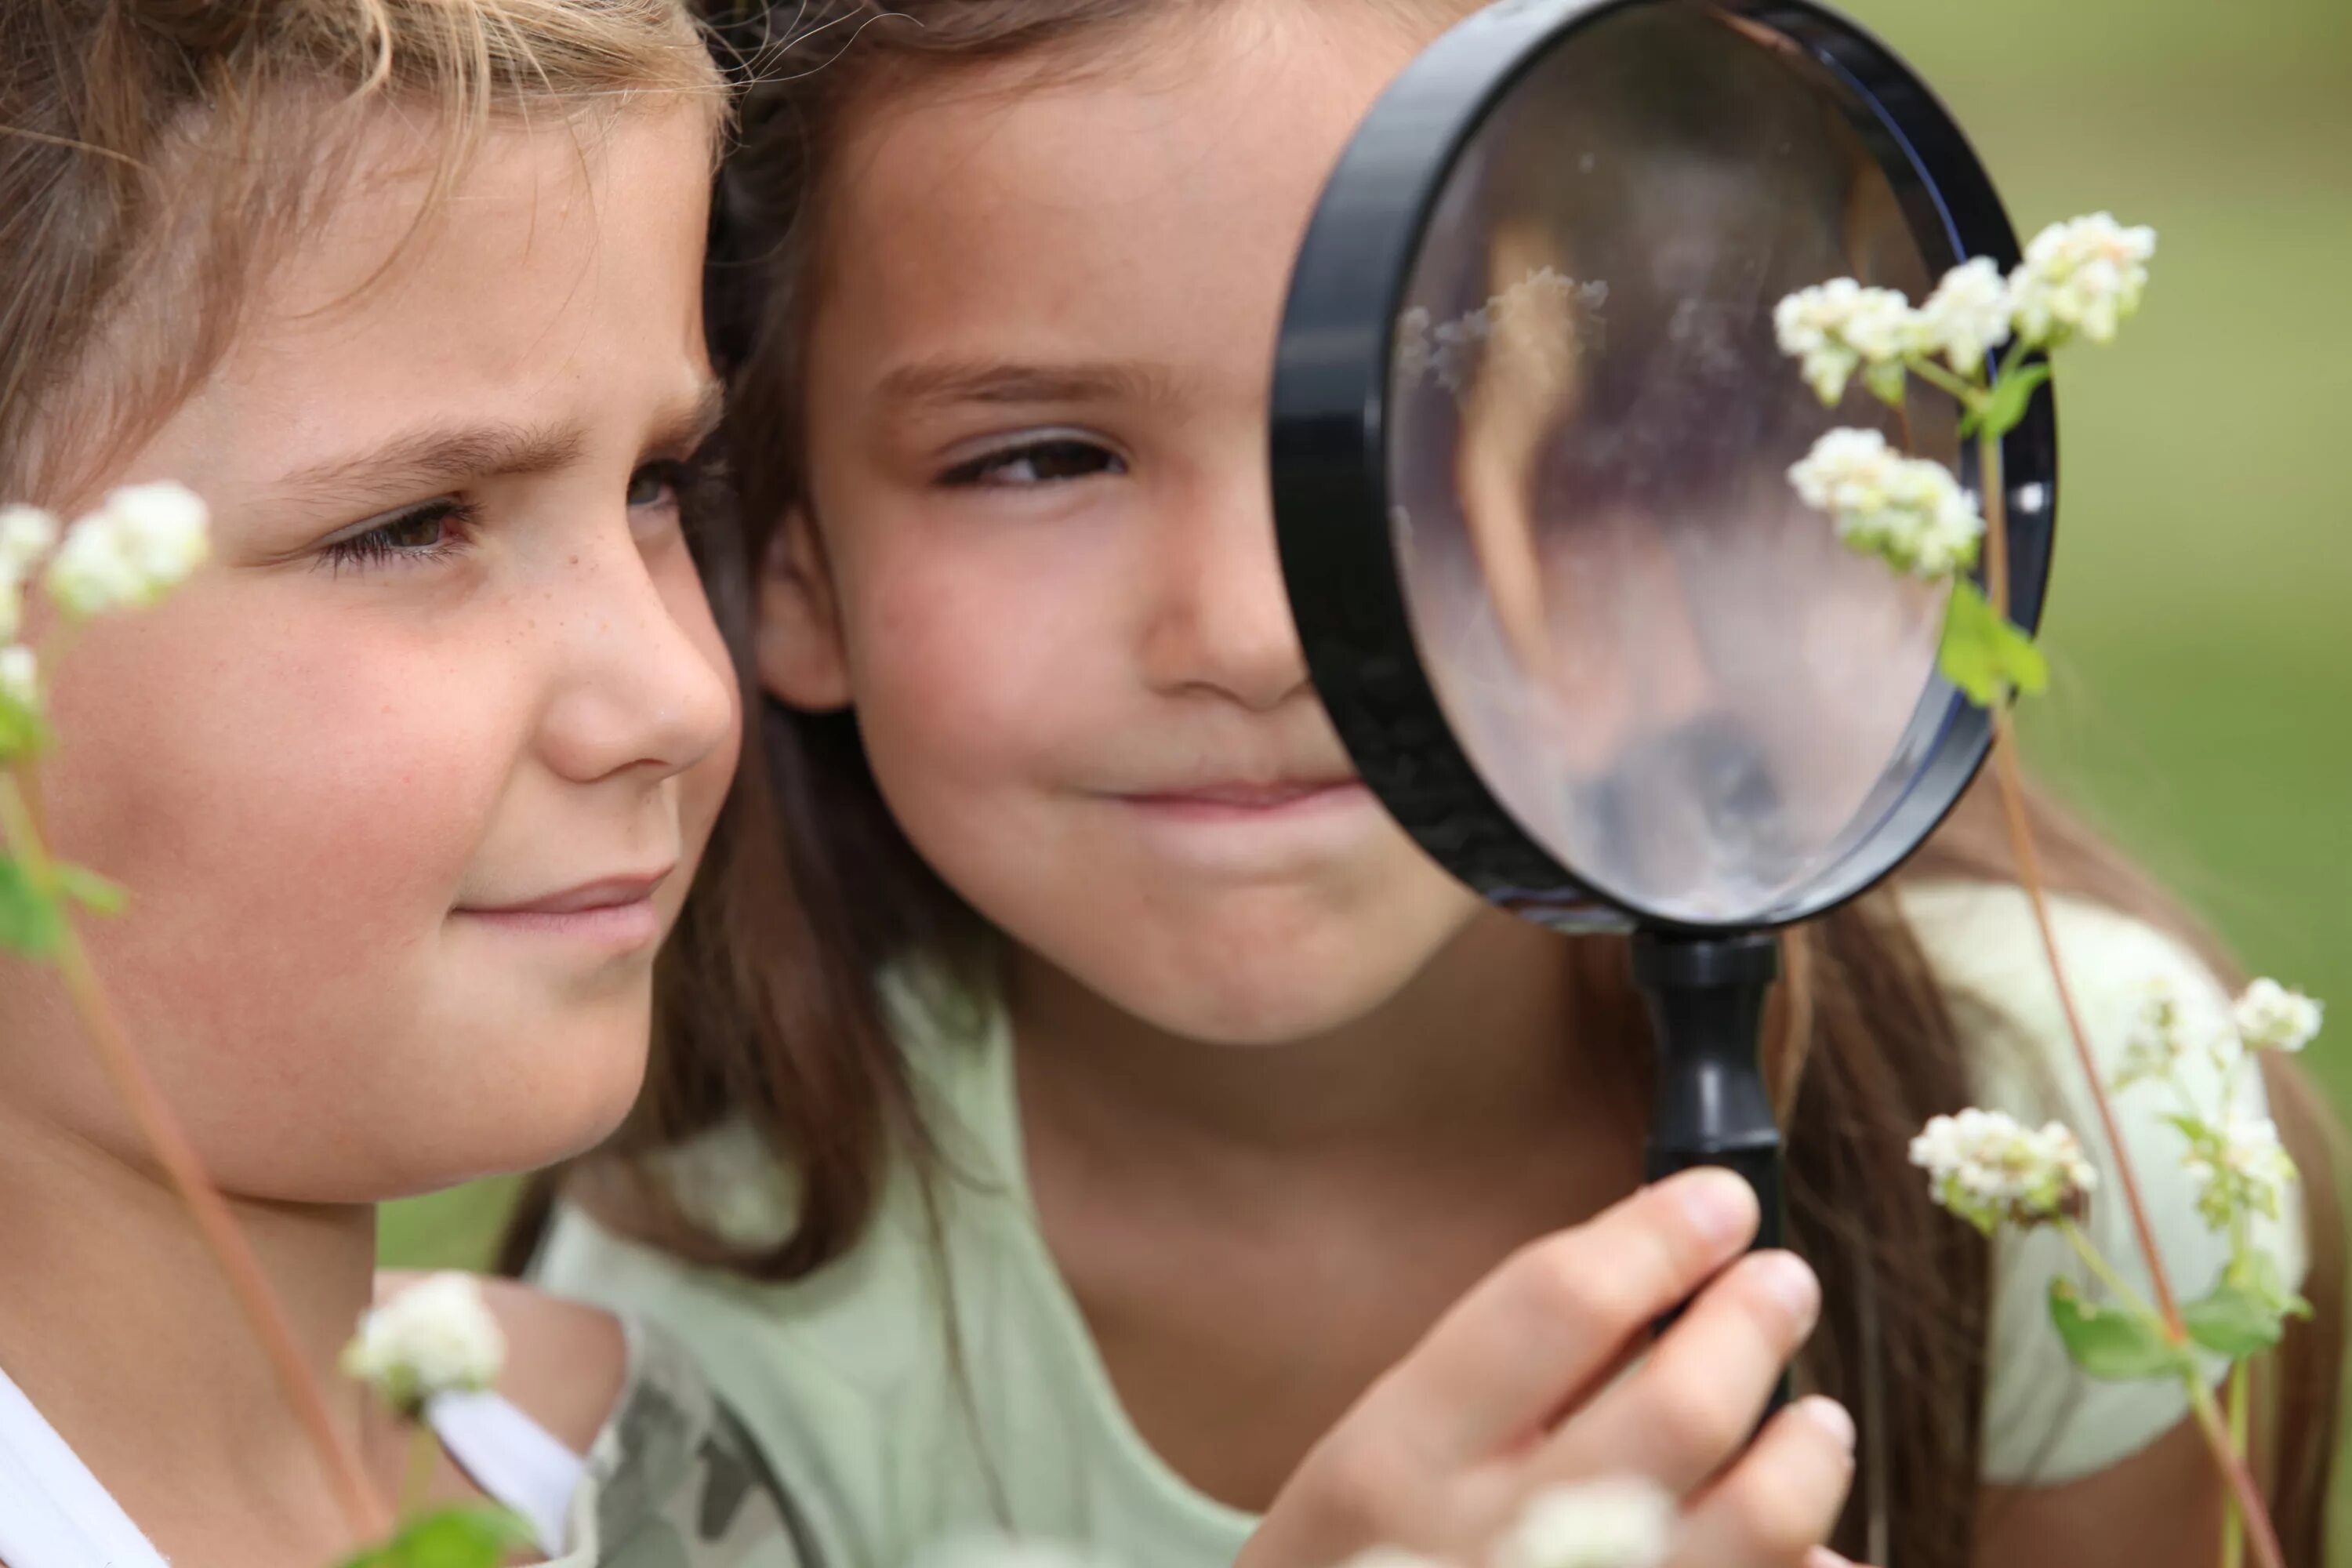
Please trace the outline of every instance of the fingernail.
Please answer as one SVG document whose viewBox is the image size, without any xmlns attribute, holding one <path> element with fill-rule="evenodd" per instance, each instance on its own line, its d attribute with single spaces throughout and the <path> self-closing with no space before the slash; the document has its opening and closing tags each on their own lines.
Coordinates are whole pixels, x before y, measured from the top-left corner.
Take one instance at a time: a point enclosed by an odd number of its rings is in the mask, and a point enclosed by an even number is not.
<svg viewBox="0 0 2352 1568">
<path fill-rule="evenodd" d="M 1818 1279 L 1811 1268 L 1791 1252 L 1774 1252 L 1759 1255 L 1754 1265 L 1758 1285 L 1780 1303 L 1801 1326 L 1809 1331 L 1818 1317 L 1821 1299 Z"/>
<path fill-rule="evenodd" d="M 1727 1170 L 1709 1168 L 1687 1172 L 1681 1184 L 1681 1195 L 1690 1222 L 1703 1237 L 1716 1244 L 1727 1247 L 1745 1240 L 1755 1229 L 1759 1209 L 1754 1193 L 1745 1179 Z"/>
<path fill-rule="evenodd" d="M 1805 1568 L 1857 1568 L 1851 1561 L 1826 1546 L 1816 1546 L 1809 1552 L 1805 1561 Z"/>
<path fill-rule="evenodd" d="M 1798 1412 L 1832 1439 L 1843 1450 L 1851 1454 L 1856 1444 L 1856 1428 L 1850 1413 L 1835 1400 L 1815 1394 L 1801 1401 L 1797 1407 Z"/>
</svg>

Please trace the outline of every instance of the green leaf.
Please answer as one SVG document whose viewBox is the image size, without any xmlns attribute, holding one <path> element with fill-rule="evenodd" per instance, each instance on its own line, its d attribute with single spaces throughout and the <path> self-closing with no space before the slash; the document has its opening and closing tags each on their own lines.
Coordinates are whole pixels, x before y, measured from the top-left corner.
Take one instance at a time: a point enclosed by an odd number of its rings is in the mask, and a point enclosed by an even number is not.
<svg viewBox="0 0 2352 1568">
<path fill-rule="evenodd" d="M 2282 1316 L 2308 1320 L 2315 1311 L 2309 1302 L 2288 1288 L 2275 1255 L 2264 1247 L 2248 1247 L 2232 1263 L 2226 1276 L 2235 1280 Z"/>
<path fill-rule="evenodd" d="M 0 947 L 35 957 L 53 955 L 61 943 L 65 930 L 62 911 L 53 895 L 37 884 L 18 861 L 0 858 Z"/>
<path fill-rule="evenodd" d="M 2131 1381 L 2175 1377 L 2195 1371 L 2195 1363 L 2188 1350 L 2167 1340 L 2159 1325 L 2136 1312 L 2099 1307 L 2084 1300 L 2070 1280 L 2059 1277 L 2052 1281 L 2049 1296 L 2051 1316 L 2072 1360 L 2092 1377 L 2105 1381 Z"/>
<path fill-rule="evenodd" d="M 404 1524 L 388 1542 L 348 1557 L 340 1568 L 500 1568 L 510 1552 L 534 1544 L 535 1535 L 527 1522 L 509 1510 L 469 1504 L 425 1514 Z"/>
<path fill-rule="evenodd" d="M 107 916 L 118 915 L 127 904 L 128 894 L 126 889 L 94 872 L 75 865 L 60 862 L 54 867 L 58 889 L 64 895 L 98 914 Z"/>
<path fill-rule="evenodd" d="M 1978 706 L 1991 707 L 2014 691 L 2035 694 L 2047 689 L 2048 668 L 2045 658 L 2028 634 L 1996 614 L 1980 588 L 1963 578 L 1955 582 L 1938 655 L 1939 669 Z"/>
<path fill-rule="evenodd" d="M 1959 432 L 1963 437 L 1974 437 L 1980 430 L 1996 438 L 2004 437 L 2023 420 L 2034 391 L 2051 378 L 2051 368 L 2046 362 L 2027 366 L 2005 377 L 1993 387 L 1983 405 L 1962 418 Z"/>
<path fill-rule="evenodd" d="M 2234 1362 L 2251 1356 L 2277 1344 L 2283 1332 L 2283 1308 L 2258 1287 L 2233 1283 L 2225 1279 L 2207 1296 L 2181 1306 L 2182 1320 L 2192 1339 L 2199 1344 Z"/>
</svg>

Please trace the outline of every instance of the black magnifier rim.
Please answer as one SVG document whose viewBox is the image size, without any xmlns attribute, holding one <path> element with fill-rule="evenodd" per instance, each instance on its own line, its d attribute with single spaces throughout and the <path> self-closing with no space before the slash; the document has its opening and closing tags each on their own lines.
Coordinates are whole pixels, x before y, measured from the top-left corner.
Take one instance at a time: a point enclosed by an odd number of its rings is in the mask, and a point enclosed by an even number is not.
<svg viewBox="0 0 2352 1568">
<path fill-rule="evenodd" d="M 1282 572 L 1311 678 L 1364 782 L 1425 851 L 1486 899 L 1557 925 L 1713 931 L 1775 926 L 1811 917 L 1862 892 L 1891 872 L 1958 803 L 1991 746 L 1991 716 L 1954 693 L 1943 716 L 1914 720 L 1937 730 L 1914 782 L 1832 868 L 1762 918 L 1717 926 L 1675 919 L 1581 882 L 1533 838 L 1489 789 L 1452 730 L 1419 656 L 1392 542 L 1386 426 L 1394 324 L 1438 198 L 1464 150 L 1519 79 L 1570 34 L 1616 12 L 1651 5 L 1694 6 L 1759 25 L 1790 40 L 1848 89 L 1852 122 L 1889 178 L 1934 276 L 1966 257 L 1989 256 L 2006 271 L 2019 261 L 2018 239 L 1989 176 L 1951 115 L 1887 46 L 1830 8 L 1801 0 L 1505 0 L 1453 29 L 1407 68 L 1373 106 L 1328 183 L 1293 270 L 1270 396 L 1273 501 Z M 2030 631 L 2040 625 L 2053 537 L 2056 481 L 2054 396 L 2046 384 L 2002 447 L 2012 618 Z M 1963 479 L 1976 485 L 1974 446 L 1966 447 Z"/>
</svg>

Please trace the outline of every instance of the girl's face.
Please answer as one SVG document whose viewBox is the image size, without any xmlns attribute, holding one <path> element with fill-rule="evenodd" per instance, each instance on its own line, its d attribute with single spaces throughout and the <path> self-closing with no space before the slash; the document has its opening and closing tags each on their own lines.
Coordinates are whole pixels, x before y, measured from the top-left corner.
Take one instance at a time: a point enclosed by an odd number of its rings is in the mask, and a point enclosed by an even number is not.
<svg viewBox="0 0 2352 1568">
<path fill-rule="evenodd" d="M 215 561 L 157 609 L 87 626 L 58 666 L 52 708 L 63 741 L 43 780 L 57 847 L 131 889 L 130 911 L 95 928 L 96 964 L 223 1186 L 248 1197 L 305 1202 L 374 1199 L 544 1162 L 598 1140 L 632 1101 L 646 1058 L 653 954 L 677 911 L 733 768 L 739 726 L 728 661 L 689 559 L 672 478 L 715 416 L 698 305 L 709 130 L 700 110 L 626 114 L 586 148 L 567 125 L 496 134 L 447 205 L 383 272 L 417 211 L 423 184 L 389 115 L 373 171 L 255 299 L 225 364 L 116 479 L 178 479 L 212 504 Z M 0 1107 L 135 1150 L 55 986 L 26 970 L 0 973 Z"/>
<path fill-rule="evenodd" d="M 1361 788 L 1308 680 L 1283 595 L 1269 505 L 1266 391 L 1291 259 L 1322 183 L 1360 117 L 1416 44 L 1364 7 L 1229 6 L 1214 19 L 1112 43 L 1107 68 L 1033 81 L 1028 62 L 888 97 L 861 115 L 830 176 L 826 245 L 807 386 L 815 535 L 796 519 L 768 571 L 760 661 L 770 688 L 804 708 L 854 703 L 878 783 L 914 844 L 954 888 L 1022 945 L 1132 1014 L 1188 1037 L 1237 1043 L 1294 1040 L 1358 1018 L 1393 994 L 1472 919 L 1477 905 L 1420 854 Z"/>
</svg>

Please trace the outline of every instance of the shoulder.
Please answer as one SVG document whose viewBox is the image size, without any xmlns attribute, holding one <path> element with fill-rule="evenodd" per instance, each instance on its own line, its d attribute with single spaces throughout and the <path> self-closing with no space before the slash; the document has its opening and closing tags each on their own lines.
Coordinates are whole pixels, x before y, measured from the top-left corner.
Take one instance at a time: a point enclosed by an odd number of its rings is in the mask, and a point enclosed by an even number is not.
<svg viewBox="0 0 2352 1568">
<path fill-rule="evenodd" d="M 479 1280 L 482 1296 L 504 1336 L 506 1353 L 497 1392 L 577 1454 L 587 1452 L 617 1409 L 628 1380 L 630 1357 L 627 1335 L 619 1319 L 598 1308 L 551 1296 L 515 1281 L 485 1277 Z M 376 1299 L 381 1303 L 394 1299 L 426 1276 L 388 1271 L 378 1276 Z"/>
<path fill-rule="evenodd" d="M 2064 1114 L 2074 1096 L 2052 1092 L 2049 1069 L 2054 1061 L 2069 1065 L 2061 1081 L 2074 1078 L 2071 1031 L 2039 923 L 2022 889 L 1981 883 L 1932 882 L 1898 888 L 1895 900 L 1974 1055 L 1981 1088 L 2054 1100 L 2050 1114 Z M 2064 971 L 2067 991 L 2103 1071 L 2117 1068 L 2153 997 L 2164 995 L 2183 1010 L 2186 1024 L 2218 1026 L 2226 1016 L 2230 1000 L 2220 980 L 2185 942 L 2148 922 L 2099 903 L 2060 896 L 2049 900 L 2052 934 Z"/>
</svg>

